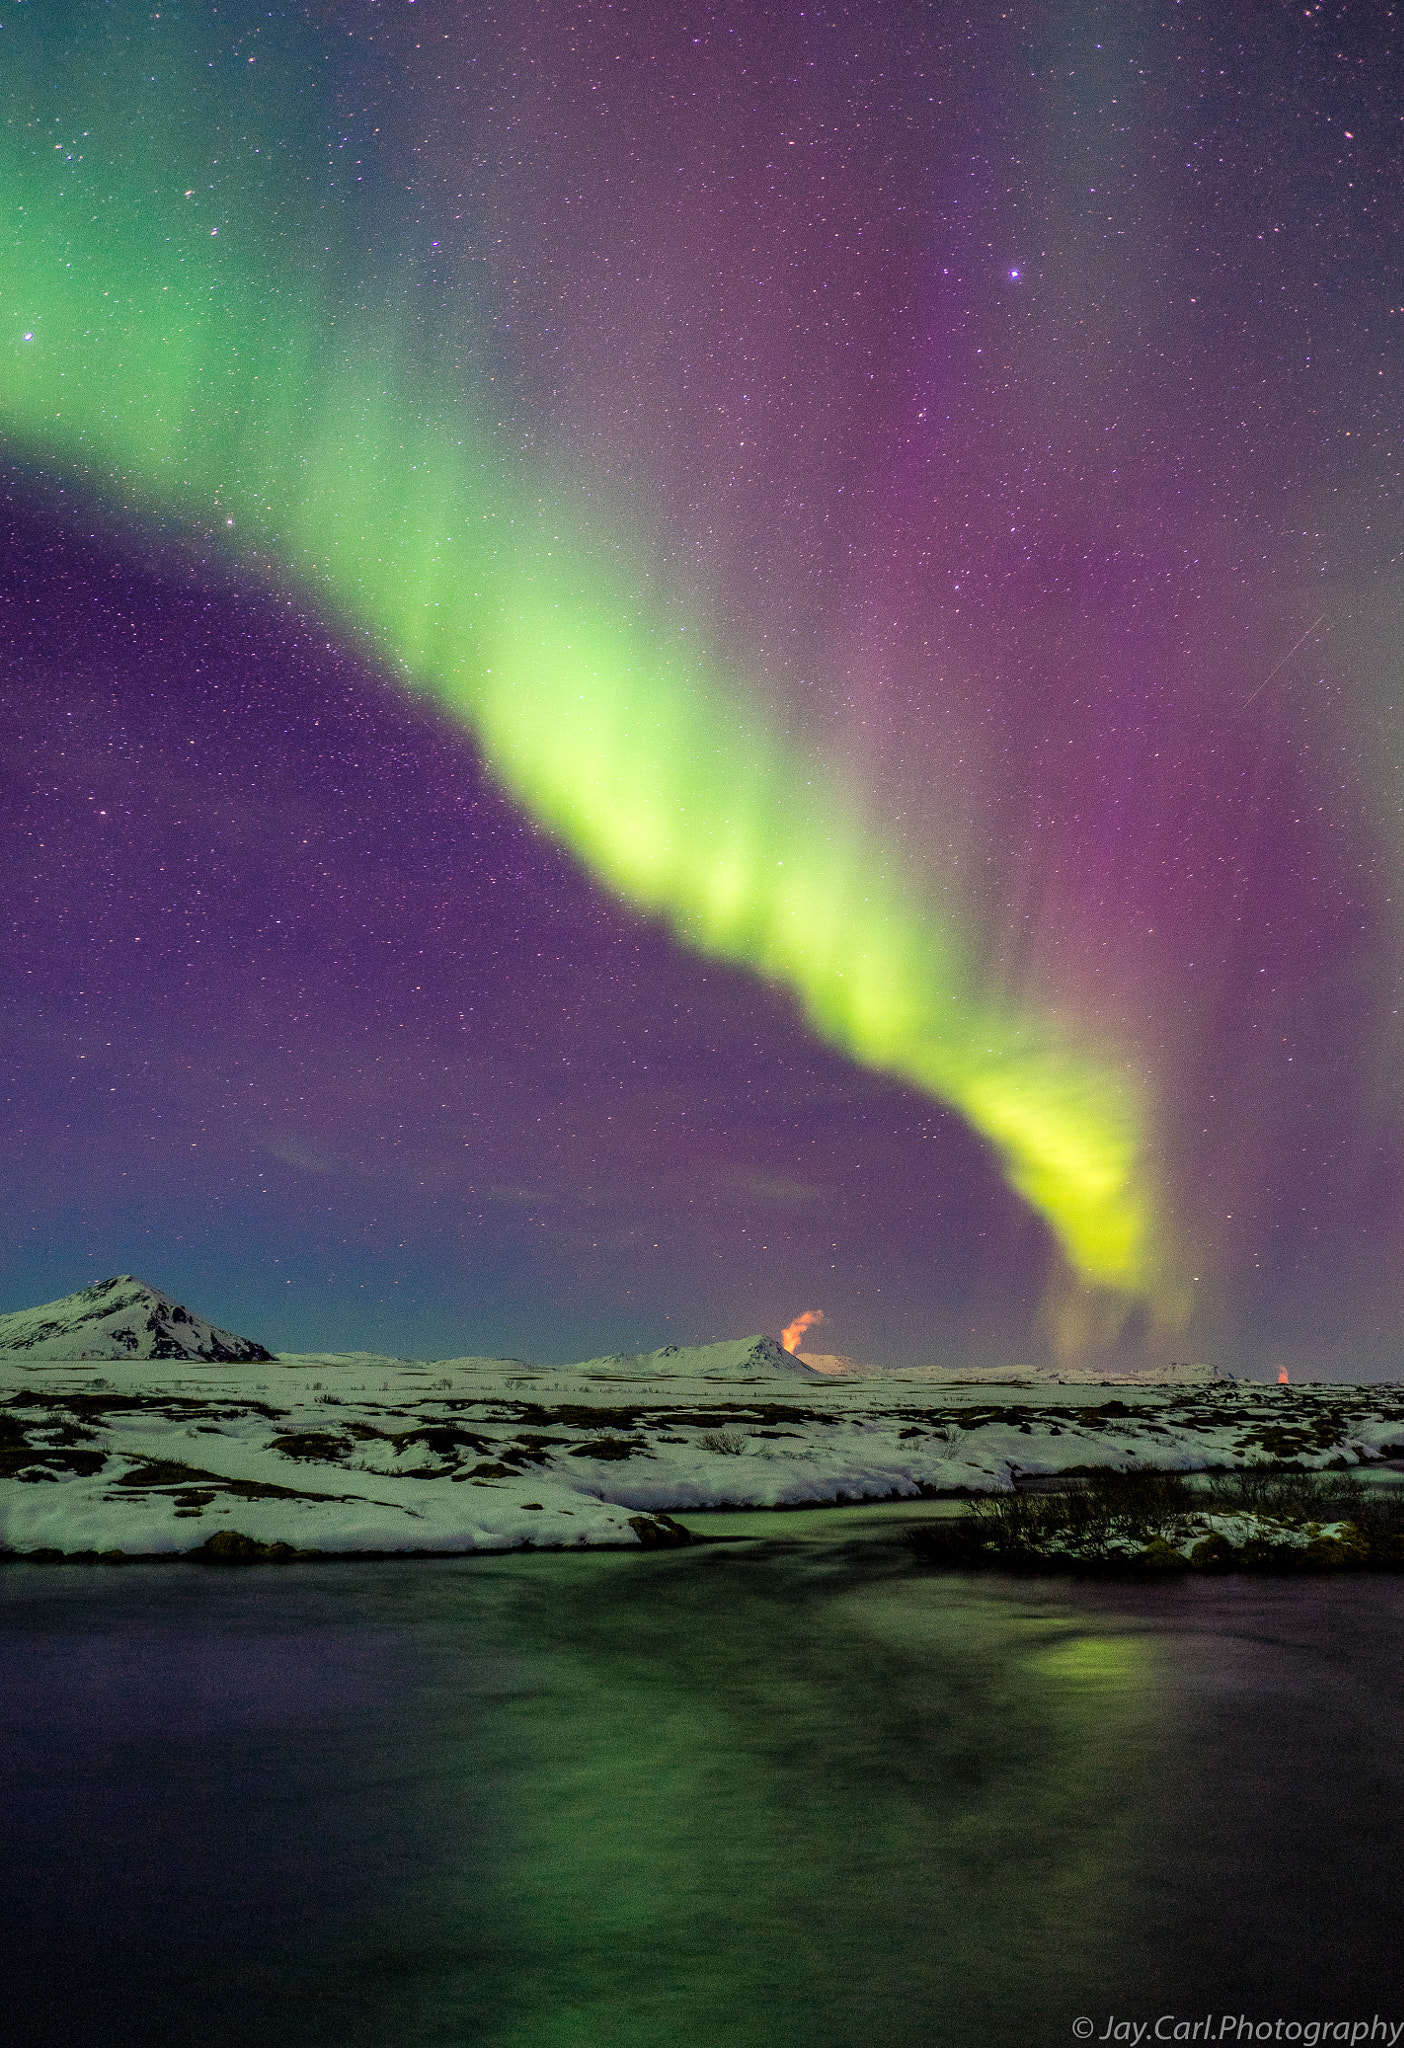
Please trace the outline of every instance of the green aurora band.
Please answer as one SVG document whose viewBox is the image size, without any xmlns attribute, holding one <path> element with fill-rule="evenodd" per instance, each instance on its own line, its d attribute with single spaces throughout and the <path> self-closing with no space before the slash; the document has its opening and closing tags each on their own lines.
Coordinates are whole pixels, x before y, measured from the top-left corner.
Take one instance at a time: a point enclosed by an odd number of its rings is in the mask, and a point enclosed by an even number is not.
<svg viewBox="0 0 1404 2048">
<path fill-rule="evenodd" d="M 617 521 L 604 532 L 586 494 L 527 472 L 519 452 L 501 445 L 465 374 L 434 363 L 382 278 L 378 297 L 346 284 L 374 239 L 373 200 L 312 199 L 307 163 L 284 138 L 309 122 L 290 87 L 281 99 L 245 71 L 218 85 L 189 50 L 133 48 L 114 30 L 53 53 L 10 14 L 3 40 L 9 99 L 0 155 L 3 231 L 0 424 L 17 459 L 75 476 L 97 497 L 214 537 L 248 574 L 287 585 L 369 639 L 392 673 L 469 726 L 499 782 L 625 902 L 664 919 L 683 942 L 792 989 L 816 1033 L 851 1057 L 955 1107 L 995 1150 L 1007 1181 L 1050 1226 L 1071 1270 L 1069 1345 L 1142 1303 L 1173 1324 L 1178 1302 L 1144 1162 L 1144 1109 L 1124 1060 L 1088 1053 L 1031 1009 L 983 994 L 960 937 L 824 765 L 781 737 L 758 695 L 714 671 L 696 623 L 665 599 L 647 600 L 648 547 Z M 797 823 L 793 789 L 805 786 L 819 832 Z"/>
</svg>

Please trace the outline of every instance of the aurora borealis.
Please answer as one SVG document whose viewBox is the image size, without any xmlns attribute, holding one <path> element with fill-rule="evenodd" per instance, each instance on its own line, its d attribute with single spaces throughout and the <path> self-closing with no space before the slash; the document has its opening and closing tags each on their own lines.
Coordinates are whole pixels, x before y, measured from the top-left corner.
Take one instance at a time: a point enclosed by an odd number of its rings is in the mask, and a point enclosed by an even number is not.
<svg viewBox="0 0 1404 2048">
<path fill-rule="evenodd" d="M 4 573 L 11 1004 L 10 1306 L 130 1267 L 269 1341 L 581 1352 L 781 1324 L 821 1303 L 835 1347 L 888 1362 L 1039 1355 L 1205 1356 L 1238 1370 L 1389 1371 L 1399 1319 L 1398 857 L 1399 341 L 1404 292 L 1391 221 L 1402 156 L 1392 10 L 1102 7 L 854 10 L 405 4 L 289 10 L 33 6 L 5 14 L 0 393 L 12 530 Z"/>
</svg>

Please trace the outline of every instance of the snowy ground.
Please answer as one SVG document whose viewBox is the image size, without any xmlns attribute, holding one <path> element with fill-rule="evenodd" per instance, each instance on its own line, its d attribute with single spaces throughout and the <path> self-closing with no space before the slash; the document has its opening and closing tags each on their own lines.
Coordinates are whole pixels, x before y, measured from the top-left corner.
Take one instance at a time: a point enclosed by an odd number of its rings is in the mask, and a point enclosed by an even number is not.
<svg viewBox="0 0 1404 2048">
<path fill-rule="evenodd" d="M 1003 1490 L 1048 1475 L 1109 1469 L 1197 1470 L 1269 1462 L 1360 1465 L 1404 1454 L 1404 1386 L 958 1384 L 901 1375 L 842 1380 L 804 1374 L 766 1338 L 733 1344 L 548 1370 L 500 1360 L 410 1361 L 364 1356 L 285 1356 L 268 1361 L 70 1360 L 0 1355 L 0 1549 L 13 1553 L 162 1555 L 198 1549 L 221 1531 L 316 1552 L 409 1552 L 667 1542 L 682 1535 L 659 1516 L 713 1507 L 764 1507 Z"/>
</svg>

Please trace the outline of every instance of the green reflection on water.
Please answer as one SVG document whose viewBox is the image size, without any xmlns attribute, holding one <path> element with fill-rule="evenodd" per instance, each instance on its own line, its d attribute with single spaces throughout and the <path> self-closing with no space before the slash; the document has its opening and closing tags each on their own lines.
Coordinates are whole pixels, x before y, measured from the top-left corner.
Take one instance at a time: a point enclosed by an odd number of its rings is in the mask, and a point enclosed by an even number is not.
<svg viewBox="0 0 1404 2048">
<path fill-rule="evenodd" d="M 500 1996 L 478 1977 L 470 2037 L 510 2048 L 711 2048 L 711 2044 L 997 2043 L 1062 2038 L 1094 1989 L 1104 2011 L 1125 1932 L 1117 1903 L 1155 1743 L 1158 1646 L 1121 1623 L 1065 1614 L 1058 1592 L 911 1575 L 892 1552 L 886 1564 L 809 1547 L 791 1554 L 756 1550 L 658 1558 L 565 1558 L 488 1566 L 504 1642 L 531 1652 L 531 1684 L 503 1705 L 491 1745 L 501 1769 L 507 1840 L 485 1902 L 497 1928 L 478 1930 L 501 1961 Z"/>
</svg>

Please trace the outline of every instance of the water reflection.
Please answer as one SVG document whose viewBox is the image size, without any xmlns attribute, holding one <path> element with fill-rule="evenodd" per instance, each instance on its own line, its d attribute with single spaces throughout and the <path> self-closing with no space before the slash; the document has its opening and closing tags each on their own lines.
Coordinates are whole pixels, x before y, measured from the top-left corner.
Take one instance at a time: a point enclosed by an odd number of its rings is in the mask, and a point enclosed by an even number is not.
<svg viewBox="0 0 1404 2048">
<path fill-rule="evenodd" d="M 571 1560 L 555 1585 L 516 1583 L 518 1628 L 551 1651 L 551 1682 L 511 1711 L 520 1781 L 507 1898 L 549 1990 L 513 2021 L 512 2043 L 699 2041 L 850 2044 L 871 2031 L 890 2041 L 1023 2038 L 1048 2000 L 1063 2006 L 1121 1930 L 1113 1876 L 1126 1856 L 1126 1789 L 1144 1774 L 1155 1715 L 1154 1642 L 1143 1636 L 1079 1634 L 1064 1617 L 954 1582 L 877 1573 L 872 1554 L 817 1557 L 805 1551 L 666 1559 L 639 1573 L 619 1559 L 603 1599 L 590 1560 Z M 990 2033 L 993 1983 L 1008 2033 Z"/>
<path fill-rule="evenodd" d="M 929 1575 L 915 1568 L 895 1531 L 647 1555 L 596 1555 L 299 1567 L 224 1576 L 186 1567 L 14 1568 L 0 1576 L 4 1795 L 15 1850 L 0 1905 L 18 1942 L 6 1989 L 31 2043 L 492 2044 L 492 2048 L 765 2048 L 1068 2042 L 1073 2017 L 1234 2011 L 1371 2013 L 1396 1994 L 1391 1895 L 1401 1837 L 1397 1724 L 1402 1589 L 1396 1580 L 1123 1588 Z"/>
</svg>

